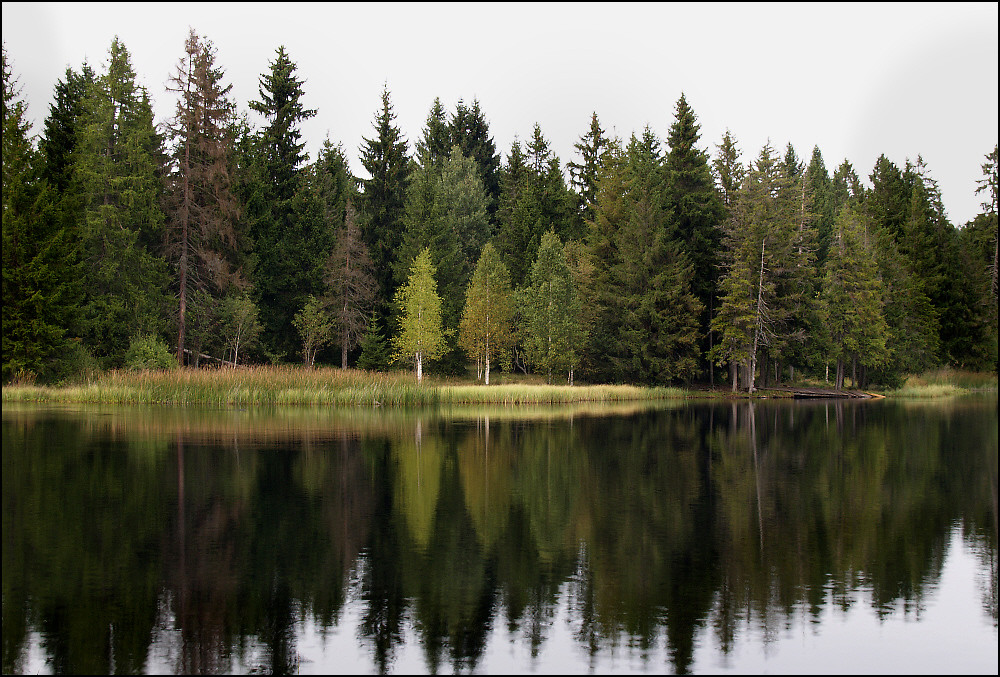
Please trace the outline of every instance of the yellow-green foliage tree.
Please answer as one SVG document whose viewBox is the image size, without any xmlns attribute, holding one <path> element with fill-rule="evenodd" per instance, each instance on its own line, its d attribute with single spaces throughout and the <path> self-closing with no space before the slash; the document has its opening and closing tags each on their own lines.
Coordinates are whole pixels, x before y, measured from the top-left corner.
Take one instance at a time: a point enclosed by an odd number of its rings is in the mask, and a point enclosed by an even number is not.
<svg viewBox="0 0 1000 677">
<path fill-rule="evenodd" d="M 478 379 L 481 365 L 485 384 L 489 385 L 491 363 L 512 346 L 514 340 L 513 323 L 513 296 L 509 272 L 491 243 L 487 243 L 484 247 L 469 285 L 460 326 L 460 345 L 470 357 L 476 360 Z"/>
<path fill-rule="evenodd" d="M 441 299 L 437 293 L 436 272 L 430 258 L 430 249 L 425 247 L 414 259 L 407 282 L 396 292 L 395 301 L 400 314 L 400 331 L 392 340 L 395 361 L 414 361 L 418 383 L 422 381 L 423 361 L 433 361 L 445 354 L 447 347 L 446 340 L 447 332 L 442 326 Z"/>
</svg>

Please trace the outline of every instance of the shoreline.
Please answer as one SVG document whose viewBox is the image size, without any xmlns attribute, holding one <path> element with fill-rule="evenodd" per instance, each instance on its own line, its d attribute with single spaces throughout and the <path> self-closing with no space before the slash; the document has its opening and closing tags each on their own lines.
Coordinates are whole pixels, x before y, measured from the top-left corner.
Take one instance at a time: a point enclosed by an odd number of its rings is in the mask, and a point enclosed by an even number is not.
<svg viewBox="0 0 1000 677">
<path fill-rule="evenodd" d="M 629 385 L 554 385 L 518 382 L 487 385 L 462 380 L 429 377 L 419 386 L 410 372 L 371 372 L 325 367 L 314 369 L 269 366 L 250 369 L 222 370 L 111 371 L 81 385 L 39 386 L 31 384 L 15 384 L 2 387 L 3 403 L 57 403 L 134 404 L 177 406 L 258 406 L 285 405 L 334 406 L 418 406 L 446 404 L 473 404 L 520 405 L 671 400 L 837 399 L 937 399 L 997 390 L 995 376 L 983 374 L 979 379 L 983 387 L 965 387 L 949 383 L 909 383 L 900 389 L 837 390 L 809 385 L 780 385 L 762 388 L 751 394 L 744 392 L 732 393 L 728 387 L 690 388 Z"/>
</svg>

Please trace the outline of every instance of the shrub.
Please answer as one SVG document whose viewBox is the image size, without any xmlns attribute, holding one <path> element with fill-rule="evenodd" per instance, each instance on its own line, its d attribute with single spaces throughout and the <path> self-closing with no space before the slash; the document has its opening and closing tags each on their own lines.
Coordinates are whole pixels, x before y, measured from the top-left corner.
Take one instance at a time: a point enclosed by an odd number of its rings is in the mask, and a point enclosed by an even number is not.
<svg viewBox="0 0 1000 677">
<path fill-rule="evenodd" d="M 153 335 L 140 335 L 132 338 L 125 356 L 124 365 L 127 370 L 135 371 L 142 370 L 156 370 L 173 369 L 177 367 L 176 358 L 172 355 L 167 346 L 161 339 Z"/>
</svg>

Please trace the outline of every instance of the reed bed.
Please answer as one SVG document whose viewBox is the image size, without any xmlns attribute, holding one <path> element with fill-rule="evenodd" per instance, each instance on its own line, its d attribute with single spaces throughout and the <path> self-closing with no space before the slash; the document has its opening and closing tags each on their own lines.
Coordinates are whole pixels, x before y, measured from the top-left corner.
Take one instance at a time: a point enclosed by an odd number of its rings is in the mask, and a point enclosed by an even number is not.
<svg viewBox="0 0 1000 677">
<path fill-rule="evenodd" d="M 936 398 L 957 396 L 976 391 L 997 391 L 997 374 L 974 372 L 943 368 L 908 377 L 901 388 L 885 392 L 887 396 L 903 398 Z"/>
<path fill-rule="evenodd" d="M 326 405 L 331 406 L 389 406 L 443 404 L 492 404 L 509 405 L 565 403 L 589 401 L 606 402 L 652 399 L 685 398 L 685 391 L 674 388 L 647 388 L 625 385 L 571 386 L 559 385 L 513 384 L 487 386 L 454 384 L 429 378 L 419 385 L 412 374 L 372 372 L 331 368 L 306 369 L 287 366 L 262 366 L 246 369 L 181 369 L 157 371 L 132 371 L 114 370 L 93 379 L 87 383 L 55 388 L 27 385 L 3 387 L 3 402 L 40 402 L 230 406 Z"/>
</svg>

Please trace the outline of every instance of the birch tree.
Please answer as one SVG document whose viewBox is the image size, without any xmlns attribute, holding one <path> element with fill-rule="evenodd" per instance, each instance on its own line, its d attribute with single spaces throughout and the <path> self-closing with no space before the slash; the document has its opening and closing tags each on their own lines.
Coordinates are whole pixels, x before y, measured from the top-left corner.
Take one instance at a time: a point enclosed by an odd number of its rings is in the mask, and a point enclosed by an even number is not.
<svg viewBox="0 0 1000 677">
<path fill-rule="evenodd" d="M 431 260 L 429 248 L 424 248 L 414 260 L 408 280 L 396 293 L 395 302 L 400 315 L 400 332 L 392 338 L 395 361 L 413 361 L 418 382 L 422 382 L 424 362 L 439 359 L 447 349 L 446 339 L 447 333 L 442 324 L 441 298 L 437 293 L 436 272 Z"/>
<path fill-rule="evenodd" d="M 492 244 L 488 242 L 483 249 L 468 289 L 460 327 L 460 345 L 477 363 L 477 378 L 479 378 L 479 365 L 483 366 L 484 383 L 489 386 L 491 364 L 513 344 L 513 298 L 509 273 Z"/>
</svg>

